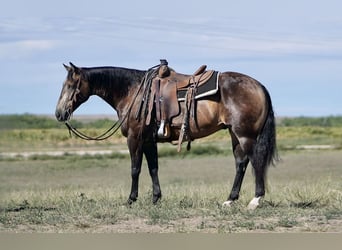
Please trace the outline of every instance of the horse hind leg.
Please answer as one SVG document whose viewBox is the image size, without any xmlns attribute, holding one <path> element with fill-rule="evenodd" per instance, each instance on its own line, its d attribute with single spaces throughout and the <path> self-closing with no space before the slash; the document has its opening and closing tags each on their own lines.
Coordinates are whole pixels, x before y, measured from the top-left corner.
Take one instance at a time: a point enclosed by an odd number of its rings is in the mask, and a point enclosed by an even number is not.
<svg viewBox="0 0 342 250">
<path fill-rule="evenodd" d="M 267 163 L 266 162 L 258 150 L 254 149 L 258 146 L 256 140 L 251 138 L 243 137 L 238 138 L 231 130 L 231 132 L 233 147 L 233 151 L 235 159 L 236 169 L 236 173 L 232 189 L 227 201 L 222 205 L 230 206 L 233 202 L 239 198 L 239 194 L 241 187 L 248 163 L 251 162 L 254 171 L 255 179 L 255 196 L 248 205 L 247 208 L 253 210 L 257 208 L 260 204 L 261 199 L 265 193 L 265 185 L 266 167 Z"/>
<path fill-rule="evenodd" d="M 265 158 L 265 149 L 260 144 L 257 140 L 250 138 L 242 138 L 239 142 L 243 144 L 242 148 L 247 155 L 249 160 L 250 160 L 255 178 L 255 196 L 250 202 L 247 207 L 248 209 L 253 210 L 257 208 L 260 204 L 261 200 L 265 194 L 265 181 L 267 166 L 268 165 Z"/>
<path fill-rule="evenodd" d="M 251 163 L 253 167 L 255 178 L 255 196 L 249 203 L 247 208 L 251 210 L 253 210 L 257 208 L 260 204 L 262 198 L 264 197 L 265 193 L 265 182 L 267 170 L 268 163 L 266 161 L 262 156 L 264 155 L 256 149 L 257 145 L 255 145 L 253 150 L 253 154 L 250 157 Z"/>
<path fill-rule="evenodd" d="M 230 131 L 232 142 L 233 152 L 235 160 L 236 172 L 234 181 L 233 186 L 227 201 L 223 203 L 223 206 L 231 206 L 235 200 L 239 199 L 239 195 L 241 187 L 249 161 L 249 159 L 247 155 L 241 147 L 239 141 L 231 130 Z"/>
<path fill-rule="evenodd" d="M 247 207 L 248 209 L 253 210 L 257 208 L 260 204 L 261 200 L 265 194 L 265 181 L 268 163 L 265 157 L 265 150 L 262 146 L 258 141 L 251 138 L 240 138 L 241 148 L 242 146 L 243 151 L 247 154 L 248 158 L 252 165 L 253 171 L 255 178 L 255 196 L 250 202 Z"/>
<path fill-rule="evenodd" d="M 255 175 L 255 196 L 249 204 L 248 207 L 250 209 L 254 209 L 259 206 L 259 202 L 261 198 L 265 195 L 265 181 L 268 167 L 272 164 L 274 164 L 278 159 L 276 141 L 276 134 L 274 113 L 272 107 L 270 99 L 268 92 L 264 88 L 264 91 L 269 100 L 269 108 L 267 117 L 262 130 L 257 139 L 253 145 L 253 149 L 249 152 L 249 157 L 253 167 Z"/>
</svg>

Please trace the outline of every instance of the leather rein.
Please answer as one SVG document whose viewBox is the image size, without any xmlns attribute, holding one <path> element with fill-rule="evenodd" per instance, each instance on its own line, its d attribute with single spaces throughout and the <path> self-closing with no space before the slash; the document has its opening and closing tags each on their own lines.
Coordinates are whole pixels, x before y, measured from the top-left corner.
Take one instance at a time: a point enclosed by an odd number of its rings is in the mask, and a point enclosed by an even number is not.
<svg viewBox="0 0 342 250">
<path fill-rule="evenodd" d="M 123 121 L 116 121 L 112 126 L 112 127 L 102 134 L 98 136 L 94 137 L 89 136 L 80 131 L 72 125 L 71 125 L 69 121 L 66 121 L 65 124 L 69 131 L 70 137 L 72 133 L 78 137 L 84 140 L 102 141 L 103 140 L 107 139 L 117 132 L 120 127 L 125 119 L 121 120 Z M 125 118 L 128 116 L 124 117 Z"/>
<path fill-rule="evenodd" d="M 132 108 L 137 97 L 143 86 L 148 82 L 154 77 L 155 68 L 160 65 L 156 65 L 148 70 L 142 80 L 139 88 L 133 98 L 128 110 L 124 116 L 121 121 L 119 120 L 114 123 L 107 131 L 102 134 L 98 136 L 94 137 L 89 136 L 80 131 L 72 125 L 69 121 L 65 121 L 65 124 L 69 131 L 71 137 L 72 133 L 78 137 L 84 140 L 100 141 L 108 139 L 110 137 L 116 133 L 127 118 L 132 109 Z M 75 99 L 77 95 L 81 93 L 79 89 L 81 80 L 79 78 L 79 81 L 75 90 L 75 91 L 72 96 L 72 99 Z"/>
</svg>

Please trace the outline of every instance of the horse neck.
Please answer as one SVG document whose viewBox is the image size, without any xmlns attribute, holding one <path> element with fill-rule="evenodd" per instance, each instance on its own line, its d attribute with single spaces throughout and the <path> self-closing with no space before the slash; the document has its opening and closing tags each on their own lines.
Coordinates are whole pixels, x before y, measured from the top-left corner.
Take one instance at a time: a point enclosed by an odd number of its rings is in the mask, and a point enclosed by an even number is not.
<svg viewBox="0 0 342 250">
<path fill-rule="evenodd" d="M 113 67 L 102 67 L 98 68 L 89 68 L 86 72 L 86 76 L 89 83 L 90 89 L 90 95 L 97 95 L 113 107 L 116 111 L 120 112 L 120 109 L 124 108 L 125 104 L 127 101 L 126 99 L 132 96 L 132 91 L 137 88 L 139 84 L 145 73 L 146 72 L 137 70 Z"/>
</svg>

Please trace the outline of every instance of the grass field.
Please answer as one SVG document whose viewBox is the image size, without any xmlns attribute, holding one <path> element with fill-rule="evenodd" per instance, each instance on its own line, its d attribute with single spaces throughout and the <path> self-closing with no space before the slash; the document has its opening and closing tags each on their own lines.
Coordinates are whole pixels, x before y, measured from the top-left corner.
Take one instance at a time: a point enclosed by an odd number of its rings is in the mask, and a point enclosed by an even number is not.
<svg viewBox="0 0 342 250">
<path fill-rule="evenodd" d="M 251 171 L 247 172 L 240 199 L 232 208 L 224 208 L 220 205 L 226 200 L 231 187 L 234 175 L 234 164 L 231 152 L 225 141 L 214 136 L 193 144 L 193 153 L 171 154 L 177 150 L 166 144 L 161 147 L 160 170 L 160 178 L 163 196 L 162 201 L 156 205 L 151 204 L 151 184 L 145 161 L 140 184 L 140 193 L 138 201 L 131 206 L 124 205 L 130 191 L 130 169 L 128 156 L 124 154 L 96 155 L 80 156 L 69 154 L 57 157 L 44 155 L 28 157 L 0 158 L 0 232 L 211 232 L 215 233 L 238 232 L 342 232 L 342 158 L 340 150 L 280 150 L 281 162 L 275 167 L 270 167 L 268 181 L 268 190 L 262 206 L 255 211 L 248 211 L 246 207 L 254 192 L 254 183 Z M 25 131 L 21 132 L 24 143 L 16 141 L 7 142 L 12 151 L 54 149 L 53 139 L 60 141 L 54 148 L 60 149 L 90 148 L 94 149 L 103 148 L 125 148 L 124 140 L 120 137 L 101 144 L 85 144 L 75 139 L 54 139 L 54 131 L 47 130 L 44 137 L 39 137 L 37 131 L 31 133 L 35 139 L 25 137 Z M 281 146 L 286 140 L 290 141 L 289 136 L 282 135 L 279 141 Z M 204 148 L 210 148 L 215 150 L 202 153 Z M 324 143 L 330 140 L 320 135 Z M 337 145 L 339 140 L 333 138 Z M 3 138 L 9 135 L 2 134 Z M 302 139 L 301 143 L 308 142 Z M 15 134 L 20 132 L 10 131 Z M 41 147 L 46 144 L 46 148 Z"/>
<path fill-rule="evenodd" d="M 144 161 L 138 201 L 131 206 L 125 205 L 130 189 L 130 163 L 125 139 L 119 133 L 104 142 L 85 142 L 79 139 L 71 138 L 65 129 L 57 128 L 54 121 L 29 115 L 0 117 L 0 232 L 209 232 L 216 233 L 239 232 L 342 232 L 342 129 L 340 116 L 316 119 L 301 118 L 295 119 L 283 119 L 277 129 L 278 147 L 281 159 L 277 166 L 269 169 L 267 194 L 261 207 L 254 211 L 245 209 L 254 194 L 254 181 L 250 167 L 243 184 L 240 199 L 232 208 L 225 208 L 221 205 L 226 199 L 231 188 L 235 172 L 229 137 L 227 131 L 221 131 L 193 143 L 191 151 L 177 154 L 174 146 L 163 144 L 159 146 L 160 179 L 163 197 L 160 203 L 153 205 L 151 199 L 151 181 Z M 104 121 L 86 126 L 81 124 L 83 131 L 92 136 L 102 133 L 111 121 Z M 78 155 L 81 151 L 85 155 Z"/>
</svg>

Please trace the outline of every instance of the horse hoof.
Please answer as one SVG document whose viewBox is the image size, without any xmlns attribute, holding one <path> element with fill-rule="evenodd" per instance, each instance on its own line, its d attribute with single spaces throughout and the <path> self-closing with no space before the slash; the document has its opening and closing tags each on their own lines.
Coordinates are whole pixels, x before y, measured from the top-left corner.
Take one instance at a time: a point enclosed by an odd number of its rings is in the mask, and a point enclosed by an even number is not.
<svg viewBox="0 0 342 250">
<path fill-rule="evenodd" d="M 261 201 L 260 202 L 261 197 L 254 197 L 250 202 L 247 207 L 248 210 L 254 210 L 259 206 Z"/>
<path fill-rule="evenodd" d="M 231 200 L 227 200 L 229 201 L 225 201 L 222 205 L 224 207 L 231 207 L 233 205 L 233 201 Z"/>
<path fill-rule="evenodd" d="M 161 195 L 156 195 L 158 196 L 154 196 L 152 200 L 153 204 L 155 205 L 159 203 L 161 199 Z"/>
<path fill-rule="evenodd" d="M 136 202 L 137 199 L 133 199 L 129 198 L 128 199 L 126 203 L 126 205 L 130 206 L 135 202 Z"/>
</svg>

